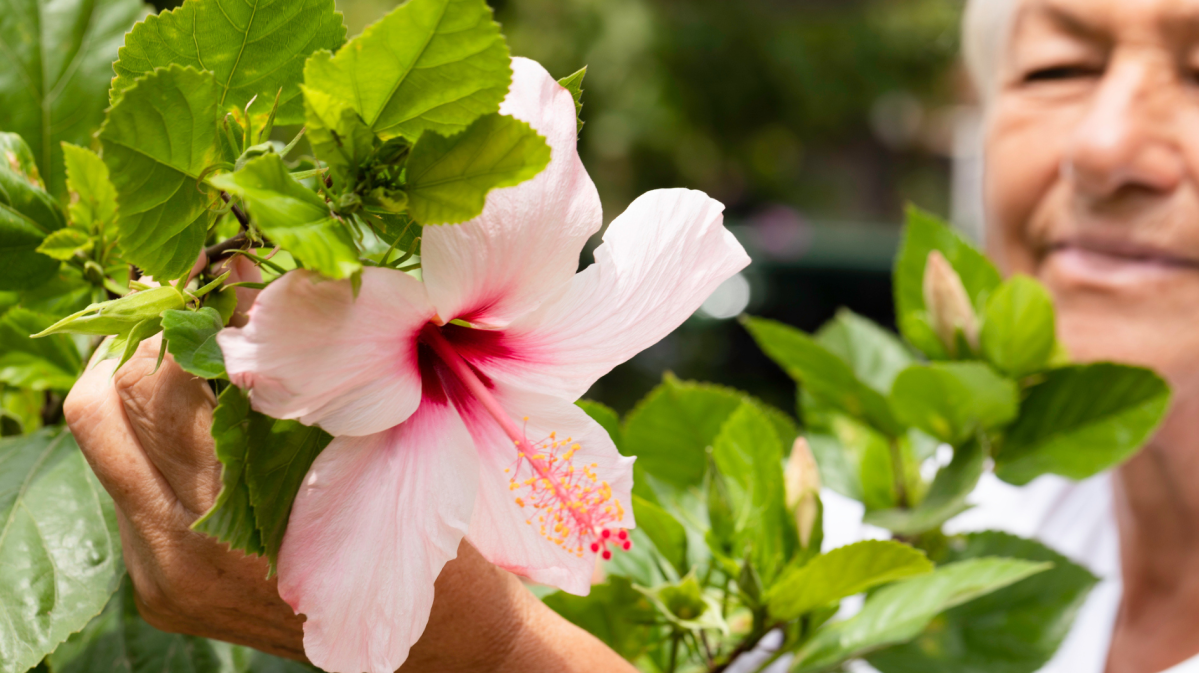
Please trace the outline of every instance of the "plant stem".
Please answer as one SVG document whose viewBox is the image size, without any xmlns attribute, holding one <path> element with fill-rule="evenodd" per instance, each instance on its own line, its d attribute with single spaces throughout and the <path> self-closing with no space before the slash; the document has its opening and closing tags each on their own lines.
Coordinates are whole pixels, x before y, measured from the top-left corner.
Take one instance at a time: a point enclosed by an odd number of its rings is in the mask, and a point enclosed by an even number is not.
<svg viewBox="0 0 1199 673">
<path fill-rule="evenodd" d="M 241 208 L 236 205 L 232 205 L 231 210 L 239 222 L 242 228 L 245 229 L 249 227 L 249 219 L 245 212 Z M 221 190 L 220 195 L 225 203 L 229 203 L 231 199 L 227 193 Z"/>
<path fill-rule="evenodd" d="M 226 254 L 242 248 L 249 241 L 244 231 L 234 237 L 208 247 L 205 251 L 207 258 L 210 262 L 215 261 Z"/>
<path fill-rule="evenodd" d="M 907 509 L 910 505 L 910 503 L 907 492 L 902 457 L 899 445 L 897 438 L 891 437 L 889 441 L 890 450 L 894 483 L 898 507 Z"/>
<path fill-rule="evenodd" d="M 669 663 L 668 666 L 667 673 L 675 673 L 677 666 L 678 651 L 681 640 L 679 633 L 677 631 L 672 634 L 672 639 Z"/>
</svg>

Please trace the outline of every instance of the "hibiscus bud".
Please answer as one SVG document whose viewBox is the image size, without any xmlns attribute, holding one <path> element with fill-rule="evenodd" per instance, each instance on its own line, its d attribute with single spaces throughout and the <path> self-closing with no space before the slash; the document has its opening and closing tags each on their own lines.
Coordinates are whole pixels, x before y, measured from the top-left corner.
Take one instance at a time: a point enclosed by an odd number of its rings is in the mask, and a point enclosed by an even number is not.
<svg viewBox="0 0 1199 673">
<path fill-rule="evenodd" d="M 160 316 L 164 310 L 182 310 L 186 303 L 184 296 L 174 287 L 163 286 L 137 292 L 118 299 L 94 304 L 59 321 L 34 337 L 38 337 L 59 333 L 98 335 L 126 335 L 140 323 Z"/>
<path fill-rule="evenodd" d="M 929 253 L 923 280 L 923 292 L 926 308 L 931 317 L 933 329 L 951 356 L 957 356 L 957 335 L 959 331 L 971 349 L 977 352 L 979 340 L 979 322 L 960 277 L 941 253 L 934 249 Z"/>
<path fill-rule="evenodd" d="M 818 468 L 806 439 L 801 436 L 796 439 L 786 466 L 784 475 L 785 487 L 785 496 L 787 507 L 794 512 L 801 544 L 805 549 L 809 544 L 819 509 L 819 496 L 821 485 Z"/>
</svg>

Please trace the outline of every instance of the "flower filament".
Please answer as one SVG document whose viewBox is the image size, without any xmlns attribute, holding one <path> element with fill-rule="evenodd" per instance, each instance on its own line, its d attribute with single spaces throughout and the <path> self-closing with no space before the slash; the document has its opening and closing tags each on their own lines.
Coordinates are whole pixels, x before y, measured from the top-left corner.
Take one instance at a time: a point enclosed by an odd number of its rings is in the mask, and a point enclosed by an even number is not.
<svg viewBox="0 0 1199 673">
<path fill-rule="evenodd" d="M 529 442 L 526 430 L 514 422 L 470 366 L 444 337 L 435 325 L 430 324 L 421 330 L 421 338 L 441 359 L 467 389 L 495 420 L 513 443 L 517 459 L 505 472 L 509 474 L 509 487 L 515 503 L 529 514 L 525 524 L 536 525 L 541 536 L 580 558 L 587 551 L 601 555 L 604 560 L 611 559 L 610 545 L 627 551 L 632 546 L 627 531 L 616 526 L 624 517 L 624 507 L 613 497 L 612 488 L 595 473 L 598 464 L 574 460 L 583 447 L 571 438 L 560 440 L 554 432 L 541 441 Z"/>
</svg>

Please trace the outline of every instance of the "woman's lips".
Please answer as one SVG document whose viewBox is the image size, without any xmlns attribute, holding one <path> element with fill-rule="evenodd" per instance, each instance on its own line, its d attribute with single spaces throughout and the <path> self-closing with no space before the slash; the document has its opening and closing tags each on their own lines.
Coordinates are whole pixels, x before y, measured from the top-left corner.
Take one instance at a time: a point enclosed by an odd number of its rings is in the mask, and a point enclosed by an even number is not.
<svg viewBox="0 0 1199 673">
<path fill-rule="evenodd" d="M 1044 261 L 1043 275 L 1047 281 L 1058 284 L 1113 288 L 1124 288 L 1176 279 L 1179 274 L 1192 274 L 1199 271 L 1199 263 L 1158 249 L 1119 244 L 1066 243 L 1052 246 L 1049 250 Z"/>
</svg>

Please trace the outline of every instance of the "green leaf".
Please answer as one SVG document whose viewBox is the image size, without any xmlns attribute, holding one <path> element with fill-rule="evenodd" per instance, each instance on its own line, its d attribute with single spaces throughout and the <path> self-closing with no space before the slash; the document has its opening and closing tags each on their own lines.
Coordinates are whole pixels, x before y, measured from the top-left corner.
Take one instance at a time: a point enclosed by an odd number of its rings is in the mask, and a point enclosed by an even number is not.
<svg viewBox="0 0 1199 673">
<path fill-rule="evenodd" d="M 116 220 L 117 215 L 116 192 L 110 179 L 108 168 L 97 154 L 88 149 L 63 142 L 62 148 L 65 165 L 68 191 L 71 195 L 69 212 L 72 225 L 94 234 L 102 234 L 108 243 L 117 237 Z"/>
<path fill-rule="evenodd" d="M 779 437 L 790 443 L 799 435 L 795 421 L 780 411 L 736 390 L 711 384 L 681 381 L 669 372 L 664 375 L 662 383 L 641 400 L 627 416 L 618 447 L 624 455 L 636 456 L 634 491 L 648 500 L 656 501 L 657 497 L 643 475 L 648 475 L 668 485 L 684 487 L 701 485 L 708 468 L 707 449 L 725 421 L 741 403 L 748 400 L 766 415 Z"/>
<path fill-rule="evenodd" d="M 136 352 L 142 341 L 151 337 L 161 331 L 161 317 L 150 317 L 136 324 L 132 329 L 109 342 L 109 350 L 106 357 L 111 357 L 120 352 L 118 369 L 131 359 Z M 160 348 L 159 364 L 161 361 L 164 343 Z"/>
<path fill-rule="evenodd" d="M 306 136 L 316 156 L 330 165 L 334 186 L 341 190 L 353 188 L 357 179 L 357 171 L 374 149 L 376 137 L 349 103 L 319 90 L 303 86 L 307 131 Z"/>
<path fill-rule="evenodd" d="M 543 598 L 545 604 L 563 617 L 596 637 L 627 660 L 636 660 L 651 647 L 660 628 L 652 625 L 655 615 L 654 608 L 643 594 L 635 589 L 627 578 L 613 575 L 603 584 L 593 586 L 589 595 L 585 597 L 575 596 L 559 591 Z"/>
<path fill-rule="evenodd" d="M 840 309 L 833 320 L 825 324 L 815 336 L 817 342 L 849 364 L 857 378 L 884 396 L 890 391 L 895 377 L 903 370 L 913 363 L 913 356 L 897 337 L 872 321 L 846 309 Z"/>
<path fill-rule="evenodd" d="M 575 102 L 577 122 L 577 131 L 581 133 L 584 123 L 581 118 L 581 111 L 583 107 L 582 98 L 583 91 L 582 84 L 587 71 L 587 66 L 585 66 L 569 76 L 559 79 L 558 83 L 570 92 Z"/>
<path fill-rule="evenodd" d="M 132 583 L 126 575 L 121 589 L 113 598 L 100 618 L 89 624 L 84 641 L 78 641 L 73 637 L 64 653 L 56 652 L 50 661 L 55 673 L 157 673 L 167 671 L 174 673 L 226 673 L 216 649 L 229 646 L 193 636 L 166 633 L 153 628 L 141 618 L 136 607 Z"/>
<path fill-rule="evenodd" d="M 297 421 L 273 419 L 252 411 L 249 433 L 245 475 L 257 527 L 261 535 L 262 543 L 273 573 L 294 500 L 312 463 L 333 438 L 318 427 L 305 426 Z"/>
<path fill-rule="evenodd" d="M 61 211 L 51 196 L 45 192 L 30 150 L 18 135 L 11 133 L 0 133 L 0 290 L 26 290 L 36 288 L 48 281 L 59 267 L 59 262 L 35 251 L 47 235 L 60 229 L 65 225 Z"/>
<path fill-rule="evenodd" d="M 113 505 L 86 463 L 72 436 L 61 429 L 45 429 L 24 437 L 0 440 L 0 616 L 0 673 L 22 673 L 36 665 L 72 633 L 83 628 L 101 610 L 117 586 L 121 564 L 119 535 Z"/>
<path fill-rule="evenodd" d="M 379 219 L 382 224 L 379 233 L 384 242 L 390 245 L 394 244 L 396 249 L 402 251 L 409 251 L 416 256 L 421 254 L 420 244 L 423 227 L 406 213 L 401 215 L 379 215 Z"/>
<path fill-rule="evenodd" d="M 997 532 L 982 532 L 968 535 L 951 543 L 949 558 L 954 561 L 989 556 L 997 556 L 1053 563 L 1052 569 L 948 611 L 911 643 L 884 650 L 869 658 L 870 663 L 884 673 L 956 673 L 960 671 L 976 671 L 982 673 L 1032 673 L 1042 668 L 1058 649 L 1097 579 L 1092 573 L 1036 542 Z"/>
<path fill-rule="evenodd" d="M 83 368 L 81 356 L 70 338 L 62 335 L 54 335 L 44 339 L 32 339 L 30 335 L 41 331 L 53 323 L 53 318 L 32 312 L 20 307 L 14 307 L 0 318 L 0 382 L 19 388 L 27 388 L 38 391 L 51 390 L 65 392 L 70 390 Z"/>
<path fill-rule="evenodd" d="M 207 230 L 214 217 L 209 207 L 216 196 L 200 186 L 199 177 L 217 161 L 216 137 L 219 87 L 212 74 L 176 65 L 159 69 L 138 80 L 114 102 L 98 135 L 104 148 L 103 156 L 117 193 L 119 234 L 124 258 L 160 280 L 179 279 L 192 268 L 202 248 Z"/>
<path fill-rule="evenodd" d="M 95 286 L 83 278 L 82 272 L 68 265 L 61 265 L 56 274 L 43 284 L 36 288 L 15 293 L 6 293 L 22 306 L 36 312 L 60 318 L 83 309 L 95 300 L 103 301 L 104 297 Z"/>
<path fill-rule="evenodd" d="M 493 189 L 517 185 L 535 176 L 548 165 L 551 155 L 550 149 L 544 138 L 526 123 L 512 117 L 494 113 L 479 118 L 464 131 L 448 138 L 435 133 L 425 133 L 413 148 L 407 166 L 407 187 L 412 218 L 423 224 L 453 224 L 468 221 L 482 212 L 487 193 Z"/>
<path fill-rule="evenodd" d="M 714 461 L 728 488 L 736 526 L 736 536 L 751 552 L 754 564 L 764 586 L 769 586 L 798 545 L 794 521 L 786 508 L 782 465 L 783 447 L 769 419 L 751 402 L 744 400 L 725 422 L 712 444 Z"/>
<path fill-rule="evenodd" d="M 243 198 L 256 224 L 275 242 L 309 267 L 333 279 L 347 278 L 361 269 L 357 248 L 345 227 L 332 217 L 323 199 L 291 177 L 279 156 L 275 154 L 267 154 L 250 161 L 240 171 L 215 176 L 209 181 L 215 186 Z"/>
<path fill-rule="evenodd" d="M 932 572 L 933 565 L 921 550 L 893 541 L 867 540 L 836 549 L 815 558 L 802 567 L 789 569 L 767 593 L 766 598 L 771 615 L 777 620 L 788 621 L 842 599 L 897 580 Z"/>
<path fill-rule="evenodd" d="M 956 445 L 980 430 L 990 430 L 1003 426 L 1016 418 L 1018 405 L 1018 391 L 1015 382 L 997 375 L 987 364 L 975 362 L 952 362 L 913 366 L 903 371 L 896 379 L 890 395 L 890 403 L 896 417 L 903 423 L 917 428 L 945 442 Z"/>
<path fill-rule="evenodd" d="M 266 556 L 270 561 L 272 574 L 294 500 L 311 464 L 332 438 L 319 428 L 305 426 L 295 421 L 277 420 L 250 410 L 247 397 L 235 386 L 230 386 L 222 394 L 214 416 L 213 433 L 217 446 L 217 455 L 222 464 L 222 490 L 214 507 L 192 527 L 249 553 Z"/>
<path fill-rule="evenodd" d="M 965 501 L 977 484 L 984 470 L 986 454 L 978 442 L 968 442 L 955 450 L 952 462 L 938 472 L 926 496 L 916 507 L 909 509 L 892 509 L 867 512 L 863 519 L 865 523 L 887 529 L 898 535 L 913 536 L 938 528 L 945 522 L 969 508 Z"/>
<path fill-rule="evenodd" d="M 982 351 L 990 362 L 1001 371 L 1016 379 L 1045 369 L 1053 354 L 1056 342 L 1054 306 L 1048 291 L 1037 281 L 1026 276 L 1016 275 L 1006 281 L 993 292 L 986 303 L 980 337 Z"/>
<path fill-rule="evenodd" d="M 623 437 L 620 425 L 620 418 L 616 411 L 599 402 L 584 399 L 576 401 L 576 405 L 582 409 L 594 420 L 602 426 L 612 439 L 617 448 L 621 449 L 623 442 Z"/>
<path fill-rule="evenodd" d="M 90 305 L 86 308 L 60 320 L 35 336 L 42 337 L 52 334 L 66 333 L 96 335 L 126 335 L 138 324 L 148 319 L 160 317 L 164 311 L 182 309 L 185 305 L 185 297 L 172 286 L 161 286 L 133 293 L 117 299 Z"/>
<path fill-rule="evenodd" d="M 797 652 L 791 671 L 798 672 L 827 670 L 853 658 L 857 658 L 884 647 L 909 641 L 918 636 L 939 613 L 1010 585 L 1048 569 L 1052 564 L 1002 558 L 979 558 L 943 565 L 932 573 L 905 580 L 880 589 L 868 597 L 861 611 L 850 619 L 825 625 Z"/>
<path fill-rule="evenodd" d="M 1011 427 L 996 459 L 996 475 L 1009 483 L 1024 485 L 1041 474 L 1052 473 L 1075 479 L 1083 479 L 1119 464 L 1132 455 L 1148 440 L 1169 407 L 1170 391 L 1165 381 L 1147 369 L 1108 363 L 1062 367 L 1047 373 L 1045 381 L 1031 388 L 1021 405 L 1019 418 Z"/>
<path fill-rule="evenodd" d="M 60 261 L 65 261 L 74 257 L 76 253 L 85 254 L 91 251 L 93 244 L 92 240 L 88 235 L 77 229 L 63 229 L 50 233 L 35 250 L 37 252 Z"/>
<path fill-rule="evenodd" d="M 938 218 L 911 205 L 907 213 L 907 224 L 894 269 L 894 286 L 897 322 L 904 336 L 931 357 L 941 357 L 943 353 L 935 335 L 923 318 L 925 310 L 923 291 L 924 270 L 929 253 L 934 250 L 940 251 L 958 274 L 976 310 L 982 308 L 986 295 L 1000 285 L 1001 279 L 999 272 L 984 255 Z"/>
<path fill-rule="evenodd" d="M 118 76 L 112 81 L 111 95 L 114 102 L 141 77 L 159 68 L 178 65 L 212 72 L 219 85 L 217 102 L 221 111 L 241 109 L 257 95 L 258 101 L 254 110 L 266 113 L 281 89 L 276 124 L 302 124 L 304 117 L 299 87 L 305 59 L 316 50 L 337 48 L 344 42 L 346 30 L 332 0 L 186 0 L 179 8 L 150 16 L 136 25 L 126 38 L 113 69 Z"/>
<path fill-rule="evenodd" d="M 15 0 L 6 5 L 4 21 L 0 21 L 0 45 L 4 45 L 5 65 L 0 71 L 0 128 L 20 134 L 35 149 L 37 163 L 53 195 L 64 195 L 63 156 L 59 146 L 62 141 L 86 145 L 102 120 L 108 101 L 107 92 L 113 75 L 111 65 L 126 32 L 148 9 L 140 0 Z"/>
<path fill-rule="evenodd" d="M 213 308 L 202 308 L 197 311 L 170 310 L 162 313 L 162 326 L 168 350 L 176 362 L 184 371 L 206 379 L 227 378 L 222 354 L 215 337 L 223 328 L 224 324 L 219 312 Z"/>
<path fill-rule="evenodd" d="M 861 381 L 847 362 L 801 331 L 778 322 L 757 318 L 744 318 L 743 323 L 763 351 L 812 395 L 852 416 L 866 420 L 879 430 L 891 436 L 902 434 L 903 430 L 892 414 L 883 395 Z"/>
<path fill-rule="evenodd" d="M 479 117 L 497 111 L 512 81 L 508 48 L 485 0 L 409 0 L 345 45 L 335 56 L 324 52 L 314 54 L 304 66 L 305 85 L 351 105 L 373 132 L 385 139 L 401 136 L 415 142 L 427 129 L 445 135 L 459 133 Z"/>
<path fill-rule="evenodd" d="M 637 464 L 648 473 L 671 484 L 684 487 L 701 483 L 707 466 L 706 451 L 730 414 L 741 404 L 743 397 L 736 391 L 718 386 L 680 381 L 668 373 L 662 384 L 652 391 L 627 415 L 624 428 L 624 448 L 625 454 L 638 456 Z"/>
<path fill-rule="evenodd" d="M 215 441 L 216 456 L 222 465 L 222 489 L 210 510 L 192 525 L 192 529 L 208 534 L 229 545 L 231 549 L 242 550 L 249 554 L 262 556 L 265 552 L 255 518 L 246 476 L 246 467 L 250 430 L 250 407 L 248 397 L 237 386 L 231 385 L 221 393 L 214 411 L 211 433 Z"/>
<path fill-rule="evenodd" d="M 670 514 L 659 506 L 633 494 L 634 513 L 639 529 L 647 535 L 663 558 L 673 566 L 681 577 L 685 575 L 691 570 L 687 555 L 687 537 L 685 528 Z"/>
</svg>

